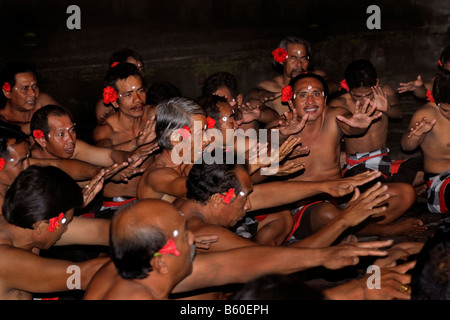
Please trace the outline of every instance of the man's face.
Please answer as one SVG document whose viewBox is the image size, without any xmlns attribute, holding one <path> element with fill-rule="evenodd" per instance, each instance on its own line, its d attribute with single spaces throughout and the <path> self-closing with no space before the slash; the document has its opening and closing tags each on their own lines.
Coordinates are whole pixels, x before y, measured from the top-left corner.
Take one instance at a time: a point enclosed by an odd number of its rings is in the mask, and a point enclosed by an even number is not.
<svg viewBox="0 0 450 320">
<path fill-rule="evenodd" d="M 236 107 L 235 106 L 237 102 L 237 97 L 232 96 L 231 92 L 230 92 L 229 88 L 225 87 L 222 87 L 220 88 L 214 92 L 214 94 L 225 98 L 232 107 Z"/>
<path fill-rule="evenodd" d="M 207 128 L 206 125 L 206 116 L 199 114 L 192 114 L 191 117 L 191 122 L 190 127 L 191 133 L 190 138 L 191 145 L 190 143 L 191 149 L 191 161 L 194 162 L 198 160 L 202 157 L 203 152 L 209 143 L 209 140 L 206 133 Z"/>
<path fill-rule="evenodd" d="M 299 44 L 293 44 L 291 43 L 287 45 L 288 56 L 284 64 L 284 74 L 290 79 L 294 79 L 297 75 L 305 73 L 308 71 L 309 63 L 309 54 L 305 45 Z"/>
<path fill-rule="evenodd" d="M 234 131 L 239 127 L 235 121 L 235 114 L 229 103 L 218 102 L 218 107 L 220 114 L 220 118 L 219 120 L 221 128 L 221 133 L 222 131 L 224 145 L 232 145 L 234 142 Z"/>
<path fill-rule="evenodd" d="M 65 115 L 61 116 L 50 115 L 48 118 L 48 123 L 50 131 L 46 140 L 43 147 L 48 153 L 52 155 L 56 158 L 62 158 L 64 159 L 71 158 L 73 155 L 76 143 L 76 137 L 75 124 L 70 120 L 69 116 Z"/>
<path fill-rule="evenodd" d="M 26 73 L 19 73 L 15 75 L 16 84 L 12 87 L 10 92 L 7 97 L 10 101 L 11 105 L 19 111 L 23 112 L 35 110 L 39 96 L 39 89 L 35 75 L 32 73 L 28 72 Z"/>
<path fill-rule="evenodd" d="M 145 89 L 140 78 L 136 76 L 131 76 L 126 79 L 117 81 L 118 95 L 119 96 L 117 101 L 114 105 L 119 108 L 120 112 L 128 116 L 135 118 L 141 117 L 144 114 L 144 110 L 146 98 L 146 94 Z"/>
<path fill-rule="evenodd" d="M 361 87 L 359 88 L 354 88 L 349 91 L 350 95 L 355 104 L 358 100 L 362 106 L 363 105 L 367 99 L 372 100 L 374 99 L 374 95 L 372 89 L 369 87 Z"/>
<path fill-rule="evenodd" d="M 239 168 L 236 173 L 237 175 L 237 179 L 241 188 L 241 192 L 237 193 L 235 198 L 228 204 L 223 204 L 219 219 L 221 225 L 225 227 L 233 227 L 245 216 L 247 211 L 251 209 L 251 204 L 248 195 L 253 191 L 253 187 L 251 182 L 250 177 L 247 171 Z"/>
<path fill-rule="evenodd" d="M 324 95 L 324 89 L 322 83 L 318 80 L 314 78 L 305 78 L 296 82 L 293 89 L 294 97 L 292 101 L 297 112 L 299 117 L 303 118 L 302 117 L 308 114 L 308 121 L 313 121 L 319 118 L 322 114 L 324 110 L 326 99 Z"/>
<path fill-rule="evenodd" d="M 12 139 L 13 140 L 8 141 L 8 145 L 7 149 L 9 153 L 9 157 L 5 159 L 5 166 L 1 173 L 4 177 L 6 183 L 11 185 L 20 173 L 25 170 L 30 166 L 29 160 L 30 150 L 29 144 L 25 141 L 17 144 L 15 144 L 16 140 Z"/>
</svg>

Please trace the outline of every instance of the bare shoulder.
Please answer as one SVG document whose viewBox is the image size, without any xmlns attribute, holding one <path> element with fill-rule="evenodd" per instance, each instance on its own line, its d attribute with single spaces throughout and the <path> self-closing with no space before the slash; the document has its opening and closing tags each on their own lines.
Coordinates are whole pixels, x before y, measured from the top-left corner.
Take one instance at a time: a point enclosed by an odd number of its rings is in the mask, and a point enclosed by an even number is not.
<svg viewBox="0 0 450 320">
<path fill-rule="evenodd" d="M 267 90 L 273 92 L 277 92 L 281 90 L 282 88 L 281 84 L 280 86 L 281 76 L 275 76 L 274 78 L 265 80 L 261 82 L 256 85 L 256 89 L 262 89 Z"/>
<path fill-rule="evenodd" d="M 58 105 L 57 101 L 51 96 L 48 94 L 44 92 L 40 92 L 39 95 L 38 101 L 41 106 L 52 105 Z"/>
<path fill-rule="evenodd" d="M 112 134 L 114 133 L 114 129 L 110 122 L 105 119 L 94 128 L 93 134 L 92 136 L 94 141 L 97 142 L 103 139 L 110 139 Z"/>
<path fill-rule="evenodd" d="M 342 95 L 333 99 L 329 102 L 328 101 L 327 106 L 332 107 L 339 107 L 349 109 L 348 96 L 350 94 L 346 93 Z"/>
</svg>

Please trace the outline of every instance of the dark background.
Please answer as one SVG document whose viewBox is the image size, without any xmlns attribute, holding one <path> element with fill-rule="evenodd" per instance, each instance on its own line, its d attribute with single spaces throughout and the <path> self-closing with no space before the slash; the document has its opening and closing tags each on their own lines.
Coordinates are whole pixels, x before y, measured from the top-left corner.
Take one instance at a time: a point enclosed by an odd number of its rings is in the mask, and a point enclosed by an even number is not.
<svg viewBox="0 0 450 320">
<path fill-rule="evenodd" d="M 200 94 L 201 85 L 207 76 L 217 71 L 229 71 L 238 78 L 243 93 L 258 82 L 274 75 L 271 65 L 271 52 L 285 36 L 292 35 L 303 37 L 311 43 L 316 66 L 324 70 L 337 81 L 341 81 L 346 64 L 357 58 L 370 59 L 377 68 L 381 80 L 397 88 L 398 82 L 413 80 L 420 73 L 424 79 L 431 76 L 437 71 L 437 60 L 443 48 L 449 44 L 450 2 L 434 0 L 427 1 L 401 0 L 396 1 L 332 0 L 303 1 L 289 0 L 205 0 L 188 1 L 176 0 L 152 1 L 136 0 L 130 1 L 50 1 L 0 0 L 0 66 L 14 59 L 25 59 L 35 65 L 41 78 L 41 90 L 50 94 L 60 103 L 70 108 L 76 116 L 79 136 L 89 141 L 94 119 L 94 105 L 101 97 L 103 79 L 111 53 L 127 46 L 144 56 L 147 82 L 166 80 L 176 85 L 186 97 L 195 98 Z M 367 7 L 374 4 L 381 8 L 381 30 L 370 30 L 366 27 Z M 70 30 L 65 26 L 70 14 L 66 13 L 67 7 L 74 4 L 81 8 L 81 30 Z"/>
</svg>

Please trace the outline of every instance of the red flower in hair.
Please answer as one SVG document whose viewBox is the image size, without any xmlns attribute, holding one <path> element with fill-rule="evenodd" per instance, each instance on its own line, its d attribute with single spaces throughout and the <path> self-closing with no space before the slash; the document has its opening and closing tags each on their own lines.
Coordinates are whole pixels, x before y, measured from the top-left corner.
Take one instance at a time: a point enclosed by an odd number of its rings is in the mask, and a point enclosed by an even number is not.
<svg viewBox="0 0 450 320">
<path fill-rule="evenodd" d="M 109 104 L 116 101 L 118 97 L 118 95 L 114 88 L 110 86 L 107 87 L 103 89 L 103 101 L 105 104 Z"/>
<path fill-rule="evenodd" d="M 110 67 L 112 68 L 118 65 L 120 63 L 116 61 L 117 62 L 113 62 Z"/>
<path fill-rule="evenodd" d="M 64 214 L 62 213 L 61 212 L 58 216 L 53 218 L 49 219 L 49 225 L 48 230 L 49 232 L 53 232 L 54 230 L 59 228 L 62 225 L 58 222 L 61 221 L 62 221 L 63 224 L 65 221 Z"/>
<path fill-rule="evenodd" d="M 213 118 L 209 117 L 206 117 L 207 128 L 210 129 L 210 128 L 214 128 L 216 122 Z"/>
<path fill-rule="evenodd" d="M 286 102 L 292 99 L 293 98 L 293 94 L 292 87 L 288 85 L 282 89 L 282 92 L 281 101 Z"/>
<path fill-rule="evenodd" d="M 427 90 L 426 96 L 428 101 L 433 102 L 435 102 L 434 98 L 431 91 L 429 90 Z"/>
<path fill-rule="evenodd" d="M 177 249 L 176 244 L 172 238 L 170 238 L 166 244 L 157 252 L 154 254 L 154 258 L 155 257 L 161 254 L 171 254 L 179 257 L 180 253 Z"/>
<path fill-rule="evenodd" d="M 40 139 L 44 137 L 44 134 L 42 130 L 34 130 L 33 133 L 33 137 L 36 139 Z"/>
<path fill-rule="evenodd" d="M 222 194 L 220 194 L 220 196 L 223 200 L 223 203 L 228 204 L 231 202 L 231 199 L 236 197 L 235 192 L 235 188 L 230 188 L 226 193 Z"/>
<path fill-rule="evenodd" d="M 348 92 L 349 88 L 346 80 L 345 79 L 340 82 L 340 86 L 341 88 L 347 90 Z"/>
<path fill-rule="evenodd" d="M 282 63 L 286 61 L 288 54 L 288 52 L 283 48 L 278 48 L 274 50 L 273 49 L 272 53 L 274 60 L 279 63 Z"/>
<path fill-rule="evenodd" d="M 183 128 L 179 129 L 176 130 L 177 133 L 182 136 L 184 140 L 188 140 L 190 136 L 191 131 L 189 127 L 190 126 L 183 126 Z"/>
<path fill-rule="evenodd" d="M 0 158 L 0 170 L 3 170 L 5 165 L 5 160 L 2 158 Z"/>
<path fill-rule="evenodd" d="M 443 64 L 439 58 L 438 63 L 441 67 L 443 67 Z"/>
<path fill-rule="evenodd" d="M 5 82 L 2 87 L 2 89 L 6 91 L 6 92 L 10 92 L 11 90 L 11 85 L 7 82 Z"/>
</svg>

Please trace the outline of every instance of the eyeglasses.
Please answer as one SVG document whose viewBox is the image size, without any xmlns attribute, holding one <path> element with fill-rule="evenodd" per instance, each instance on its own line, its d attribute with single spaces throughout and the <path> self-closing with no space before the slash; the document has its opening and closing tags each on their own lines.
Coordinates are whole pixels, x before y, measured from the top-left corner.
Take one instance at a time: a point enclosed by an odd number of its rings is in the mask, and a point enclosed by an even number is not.
<svg viewBox="0 0 450 320">
<path fill-rule="evenodd" d="M 371 96 L 373 96 L 373 92 L 363 95 L 358 95 L 354 94 L 351 90 L 350 93 L 353 97 L 358 98 L 363 98 Z"/>
<path fill-rule="evenodd" d="M 293 99 L 302 100 L 306 100 L 310 95 L 314 99 L 324 98 L 325 95 L 323 91 L 315 90 L 311 91 L 302 91 L 298 92 L 293 95 Z"/>
</svg>

